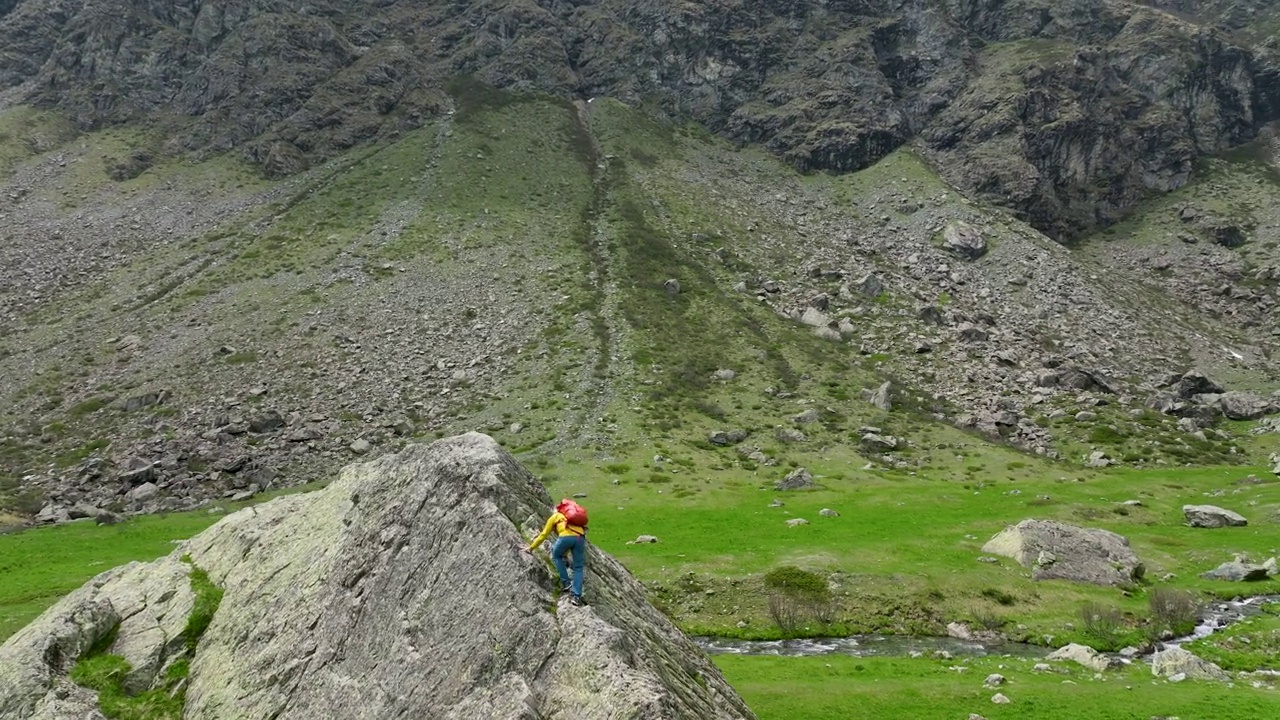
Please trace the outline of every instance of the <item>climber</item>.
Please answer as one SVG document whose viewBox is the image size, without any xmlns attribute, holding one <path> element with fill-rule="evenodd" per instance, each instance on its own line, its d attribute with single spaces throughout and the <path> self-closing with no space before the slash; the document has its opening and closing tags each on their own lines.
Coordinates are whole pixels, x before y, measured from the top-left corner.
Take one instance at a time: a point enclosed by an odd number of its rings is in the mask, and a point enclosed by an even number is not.
<svg viewBox="0 0 1280 720">
<path fill-rule="evenodd" d="M 558 537 L 551 550 L 555 566 L 558 572 L 562 591 L 572 592 L 571 603 L 579 606 L 583 604 L 582 591 L 586 549 L 586 535 L 587 517 L 585 509 L 572 500 L 565 498 L 556 507 L 556 512 L 549 517 L 541 533 L 527 546 L 522 549 L 529 553 L 536 549 L 555 529 Z M 573 575 L 571 584 L 565 563 L 565 556 L 572 552 Z"/>
</svg>

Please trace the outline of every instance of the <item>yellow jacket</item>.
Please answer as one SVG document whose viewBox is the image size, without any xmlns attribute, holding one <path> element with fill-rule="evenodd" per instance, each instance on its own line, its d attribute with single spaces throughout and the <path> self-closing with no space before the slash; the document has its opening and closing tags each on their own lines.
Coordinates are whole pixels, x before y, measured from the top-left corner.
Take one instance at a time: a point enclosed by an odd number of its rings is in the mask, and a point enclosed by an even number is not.
<svg viewBox="0 0 1280 720">
<path fill-rule="evenodd" d="M 584 528 L 569 524 L 565 516 L 559 512 L 554 512 L 546 522 L 542 531 L 530 544 L 530 549 L 535 549 L 550 535 L 553 529 L 557 531 L 558 538 L 571 535 L 584 536 L 586 532 Z"/>
</svg>

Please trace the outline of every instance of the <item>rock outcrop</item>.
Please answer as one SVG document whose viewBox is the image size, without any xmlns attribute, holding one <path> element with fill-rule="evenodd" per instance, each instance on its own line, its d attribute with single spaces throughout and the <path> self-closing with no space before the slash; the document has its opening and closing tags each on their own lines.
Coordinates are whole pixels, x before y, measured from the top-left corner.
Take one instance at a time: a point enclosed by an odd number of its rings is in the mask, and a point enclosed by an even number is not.
<svg viewBox="0 0 1280 720">
<path fill-rule="evenodd" d="M 1112 659 L 1099 653 L 1091 647 L 1075 643 L 1071 643 L 1056 650 L 1047 656 L 1047 660 L 1072 661 L 1092 670 L 1097 671 L 1105 671 L 1114 665 Z"/>
<path fill-rule="evenodd" d="M 865 2 L 854 5 L 758 0 L 713 4 L 608 0 L 544 5 L 504 1 L 489 4 L 373 3 L 356 0 L 262 3 L 234 0 L 213 5 L 190 0 L 161 4 L 122 0 L 80 4 L 57 0 L 15 0 L 0 17 L 0 90 L 18 88 L 25 100 L 60 108 L 86 128 L 142 119 L 162 108 L 193 119 L 169 147 L 204 150 L 238 146 L 271 175 L 287 175 L 357 143 L 418 126 L 448 111 L 450 79 L 464 72 L 498 87 L 578 97 L 609 95 L 631 102 L 651 101 L 666 115 L 699 121 L 739 142 L 761 143 L 801 169 L 855 170 L 867 166 L 914 138 L 962 186 L 1014 208 L 1038 227 L 1060 236 L 1115 219 L 1146 194 L 1176 189 L 1188 180 L 1194 159 L 1252 138 L 1260 125 L 1280 112 L 1272 67 L 1248 43 L 1166 13 L 1115 0 L 936 3 Z M 152 154 L 137 150 L 115 164 L 122 178 L 141 171 Z"/>
<path fill-rule="evenodd" d="M 324 491 L 280 499 L 235 513 L 158 561 L 111 570 L 69 595 L 0 647 L 0 719 L 85 717 L 95 704 L 92 692 L 67 681 L 67 671 L 96 644 L 115 633 L 109 651 L 130 661 L 137 688 L 153 685 L 159 671 L 185 652 L 182 634 L 193 600 L 184 555 L 224 592 L 220 604 L 190 659 L 184 718 L 438 717 L 451 718 L 754 718 L 702 652 L 644 599 L 644 589 L 611 556 L 593 548 L 585 586 L 590 606 L 555 605 L 556 582 L 543 559 L 526 554 L 519 547 L 550 510 L 551 501 L 541 486 L 490 438 L 473 432 L 349 467 Z"/>
<path fill-rule="evenodd" d="M 1031 577 L 1037 580 L 1064 579 L 1103 585 L 1117 585 L 1130 583 L 1142 577 L 1145 569 L 1123 536 L 1106 530 L 1080 528 L 1053 521 L 1028 519 L 1006 529 L 996 535 L 982 547 L 984 553 L 1009 557 L 1031 570 Z"/>
<path fill-rule="evenodd" d="M 1247 519 L 1234 511 L 1211 505 L 1185 505 L 1182 511 L 1187 522 L 1191 527 L 1206 528 L 1237 527 L 1248 525 Z"/>
<path fill-rule="evenodd" d="M 1219 665 L 1203 660 L 1192 653 L 1180 647 L 1171 646 L 1155 652 L 1152 658 L 1152 669 L 1153 675 L 1167 677 L 1181 675 L 1185 678 L 1226 681 L 1231 678 Z"/>
</svg>

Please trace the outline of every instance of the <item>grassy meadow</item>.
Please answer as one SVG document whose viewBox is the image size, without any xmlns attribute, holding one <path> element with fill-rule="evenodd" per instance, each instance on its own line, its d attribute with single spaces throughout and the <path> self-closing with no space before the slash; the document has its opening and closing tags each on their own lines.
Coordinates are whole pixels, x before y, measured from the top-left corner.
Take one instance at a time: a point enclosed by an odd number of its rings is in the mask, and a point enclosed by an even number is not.
<svg viewBox="0 0 1280 720">
<path fill-rule="evenodd" d="M 1081 609 L 1088 604 L 1118 608 L 1124 620 L 1116 639 L 1136 638 L 1149 619 L 1148 597 L 1158 586 L 1185 589 L 1202 598 L 1280 591 L 1275 581 L 1247 586 L 1201 580 L 1197 575 L 1240 551 L 1261 558 L 1280 546 L 1280 483 L 1241 482 L 1250 472 L 1241 468 L 1085 472 L 1029 465 L 977 482 L 946 466 L 910 473 L 860 469 L 855 459 L 834 448 L 827 455 L 805 460 L 821 489 L 777 493 L 770 485 L 790 467 L 711 470 L 726 449 L 667 455 L 665 450 L 605 464 L 564 455 L 558 462 L 531 460 L 555 496 L 585 492 L 592 512 L 594 545 L 619 557 L 650 591 L 650 598 L 687 631 L 754 638 L 870 632 L 941 634 L 947 621 L 958 620 L 996 625 L 1013 638 L 1057 646 L 1071 640 L 1101 645 L 1081 628 Z M 1273 690 L 1192 681 L 1177 686 L 1153 678 L 1142 664 L 1098 677 L 1060 662 L 1053 673 L 1031 672 L 1029 660 L 994 656 L 977 659 L 716 656 L 716 662 L 761 718 L 948 718 L 974 711 L 991 718 L 1144 718 L 1163 713 L 1188 717 L 1265 718 L 1276 697 Z M 82 522 L 0 536 L 0 637 L 7 637 L 62 595 L 104 569 L 132 560 L 155 559 L 222 516 L 205 512 L 139 517 L 109 528 Z M 1123 590 L 1057 582 L 1033 583 L 1012 561 L 978 562 L 981 544 L 996 531 L 1025 517 L 1044 517 L 1111 529 L 1126 535 L 1148 568 L 1148 582 Z M 766 577 L 779 567 L 796 567 L 828 579 L 838 611 L 829 623 L 811 623 L 784 634 L 770 617 Z M 1232 671 L 1274 667 L 1280 626 L 1270 613 L 1191 646 Z M 1208 501 L 1236 509 L 1251 520 L 1246 528 L 1196 530 L 1181 523 L 1181 504 Z M 981 679 L 993 671 L 1007 676 L 1010 706 L 993 705 Z M 627 544 L 641 533 L 658 535 L 657 544 Z M 787 527 L 785 519 L 809 519 L 809 525 Z M 838 518 L 817 515 L 823 507 L 838 511 Z M 1117 504 L 1130 498 L 1143 501 L 1139 508 Z"/>
</svg>

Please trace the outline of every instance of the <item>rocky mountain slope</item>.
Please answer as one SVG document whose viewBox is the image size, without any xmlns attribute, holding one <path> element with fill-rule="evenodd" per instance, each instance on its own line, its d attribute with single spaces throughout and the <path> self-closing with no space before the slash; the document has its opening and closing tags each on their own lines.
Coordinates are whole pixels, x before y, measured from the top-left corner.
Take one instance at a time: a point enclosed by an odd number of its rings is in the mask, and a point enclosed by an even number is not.
<svg viewBox="0 0 1280 720">
<path fill-rule="evenodd" d="M 1276 3 L 1150 3 L 1155 7 L 1112 0 L 883 0 L 846 4 L 762 0 L 539 3 L 528 0 L 461 2 L 201 2 L 19 0 L 0 9 L 0 88 L 14 101 L 60 109 L 82 129 L 142 120 L 161 130 L 155 140 L 117 159 L 119 174 L 131 177 L 161 155 L 238 149 L 272 176 L 286 176 L 363 142 L 429 124 L 446 112 L 449 80 L 467 73 L 501 89 L 546 91 L 567 98 L 606 96 L 648 106 L 672 118 L 695 120 L 736 141 L 763 144 L 801 170 L 860 170 L 907 143 L 917 142 L 957 185 L 1010 208 L 1041 230 L 1064 239 L 1119 218 L 1146 196 L 1184 186 L 1196 159 L 1252 139 L 1262 125 L 1280 116 L 1280 64 L 1242 28 L 1269 23 Z M 1225 29 L 1199 23 L 1223 18 Z"/>
<path fill-rule="evenodd" d="M 356 152 L 285 182 L 263 182 L 226 157 L 195 164 L 169 161 L 132 180 L 113 180 L 107 158 L 137 135 L 128 129 L 77 135 L 19 159 L 5 188 L 11 282 L 3 292 L 4 459 L 9 506 L 46 520 L 181 508 L 323 477 L 350 457 L 426 435 L 483 427 L 518 452 L 551 456 L 570 447 L 615 453 L 662 438 L 697 447 L 715 430 L 739 429 L 753 437 L 743 448 L 773 459 L 863 441 L 866 426 L 897 433 L 895 442 L 866 448 L 869 461 L 907 467 L 947 453 L 914 441 L 922 422 L 961 425 L 1041 454 L 1094 463 L 1218 461 L 1250 457 L 1250 428 L 1230 426 L 1276 410 L 1276 225 L 1268 159 L 1223 160 L 1219 179 L 1191 183 L 1117 241 L 1105 235 L 1071 251 L 1005 213 L 973 203 L 938 177 L 917 154 L 902 150 L 860 174 L 805 178 L 768 156 L 660 124 L 614 100 L 571 103 L 455 87 L 453 114 L 394 143 Z M 51 127 L 37 112 L 19 109 L 6 115 L 21 147 Z M 1245 245 L 1229 248 L 1219 241 L 1224 193 Z"/>
<path fill-rule="evenodd" d="M 580 608 L 556 601 L 554 573 L 542 559 L 523 554 L 519 546 L 536 532 L 552 503 L 544 489 L 489 437 L 471 433 L 346 468 L 338 481 L 319 493 L 283 498 L 230 516 L 158 561 L 110 570 L 74 592 L 0 647 L 0 719 L 98 717 L 115 684 L 129 687 L 134 702 L 155 702 L 154 694 L 176 696 L 180 715 L 189 718 L 342 716 L 346 717 L 551 718 L 754 718 L 703 653 L 644 599 L 644 590 L 613 558 L 595 548 L 585 586 L 591 604 Z M 104 683 L 90 670 L 111 661 L 125 671 Z"/>
<path fill-rule="evenodd" d="M 835 446 L 858 446 L 873 465 L 911 469 L 955 457 L 930 429 L 953 426 L 1073 465 L 1267 461 L 1280 387 L 1280 184 L 1265 88 L 1266 46 L 1230 27 L 1205 29 L 1162 8 L 1100 3 L 919 4 L 846 11 L 764 4 L 721 7 L 715 37 L 750 40 L 734 30 L 741 15 L 826 18 L 763 25 L 813 51 L 777 51 L 752 86 L 713 42 L 679 56 L 657 51 L 698 30 L 704 7 L 680 9 L 682 23 L 656 23 L 668 6 L 485 7 L 483 28 L 436 4 L 391 3 L 361 14 L 337 2 L 293 14 L 288 4 L 150 5 L 27 2 L 4 6 L 0 35 L 48 53 L 0 50 L 10 87 L 0 102 L 0 505 L 16 518 L 49 521 L 184 508 L 326 478 L 354 456 L 396 449 L 412 439 L 484 429 L 513 451 L 536 460 L 574 449 L 606 458 L 664 442 L 691 448 L 716 464 L 774 468 Z M 844 80 L 869 67 L 855 51 L 869 27 L 914 27 L 932 42 L 958 36 L 949 99 L 921 115 L 911 93 L 897 90 L 866 106 L 920 122 L 845 165 L 803 143 L 853 143 L 861 105 L 820 93 L 793 66 L 832 42 L 850 52 Z M 578 38 L 569 81 L 544 86 L 510 73 L 537 65 L 551 38 Z M 283 66 L 265 49 L 332 48 L 325 33 L 364 38 L 354 64 L 320 82 L 327 61 L 291 49 Z M 967 176 L 1036 166 L 1026 149 L 1044 142 L 1055 154 L 1026 196 Z M 382 92 L 368 62 L 392 73 L 395 47 L 416 70 L 386 114 L 354 106 Z M 1044 232 L 1116 219 L 1125 207 L 1128 218 L 1065 246 Z M 793 125 L 743 120 L 794 101 Z M 215 93 L 173 117 L 162 112 L 183 91 Z M 262 177 L 267 157 L 300 159 L 283 180 Z M 1062 51 L 1079 33 L 1093 33 L 1093 61 Z M 715 59 L 718 74 L 676 72 L 690 58 Z M 458 74 L 466 70 L 501 86 L 558 92 L 509 93 Z M 801 173 L 795 168 L 861 168 L 856 174 Z M 938 130 L 953 120 L 965 129 L 944 143 Z M 574 36 L 562 15 L 598 29 Z M 639 45 L 606 62 L 622 36 Z M 1071 207 L 1103 210 L 1077 223 Z M 497 21 L 527 10 L 508 32 Z M 455 28 L 404 36 L 405 27 Z M 615 69 L 618 83 L 585 79 Z M 783 102 L 779 86 L 807 91 Z M 829 96 L 821 112 L 800 105 Z"/>
</svg>

